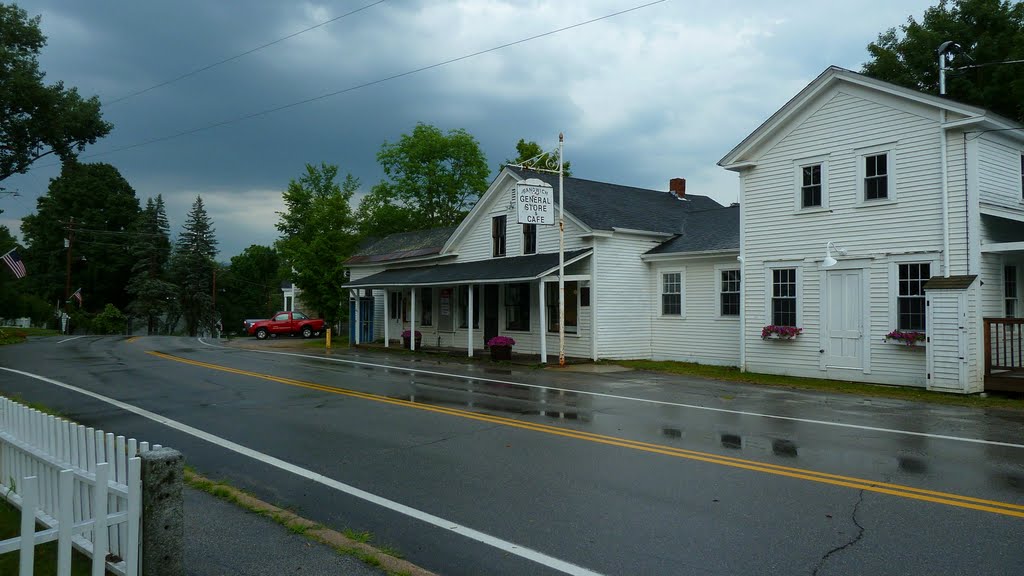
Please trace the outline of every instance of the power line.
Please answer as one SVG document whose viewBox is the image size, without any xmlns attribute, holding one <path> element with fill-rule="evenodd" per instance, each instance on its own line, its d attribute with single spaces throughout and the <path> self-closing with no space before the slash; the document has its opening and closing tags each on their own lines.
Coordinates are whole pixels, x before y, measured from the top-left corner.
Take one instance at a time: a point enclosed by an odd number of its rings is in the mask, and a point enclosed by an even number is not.
<svg viewBox="0 0 1024 576">
<path fill-rule="evenodd" d="M 386 0 L 380 0 L 367 5 L 293 33 L 240 53 L 193 70 L 167 80 L 107 102 L 102 103 L 102 106 L 108 106 L 168 85 L 221 65 L 241 58 L 245 56 L 266 48 L 315 29 L 360 12 L 384 2 Z"/>
<path fill-rule="evenodd" d="M 655 0 L 637 6 L 567 26 L 468 54 L 361 84 L 283 105 L 247 114 L 230 119 L 212 123 L 166 136 L 159 137 L 133 144 L 123 146 L 106 151 L 83 156 L 81 158 L 94 158 L 145 146 L 174 139 L 230 124 L 268 115 L 285 110 L 383 83 L 454 63 L 563 32 L 665 2 L 667 0 Z"/>
</svg>

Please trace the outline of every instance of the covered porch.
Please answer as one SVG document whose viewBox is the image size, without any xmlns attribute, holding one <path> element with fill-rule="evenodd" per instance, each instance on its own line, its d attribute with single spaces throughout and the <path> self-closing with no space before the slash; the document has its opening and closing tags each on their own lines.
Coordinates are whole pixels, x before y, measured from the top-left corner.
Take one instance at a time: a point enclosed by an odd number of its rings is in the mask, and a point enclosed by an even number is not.
<svg viewBox="0 0 1024 576">
<path fill-rule="evenodd" d="M 412 348 L 462 348 L 469 358 L 486 349 L 488 341 L 497 335 L 515 339 L 514 353 L 538 356 L 541 362 L 557 361 L 559 353 L 558 308 L 558 253 L 532 255 L 417 267 L 395 268 L 352 281 L 344 286 L 351 290 L 350 308 L 361 327 L 353 331 L 353 344 L 379 340 L 385 348 L 397 344 Z M 593 284 L 588 248 L 565 253 L 565 352 L 574 357 L 597 358 L 593 327 L 594 307 L 590 294 Z M 366 330 L 367 321 L 375 327 Z"/>
<path fill-rule="evenodd" d="M 983 270 L 987 271 L 983 302 L 984 387 L 985 391 L 1024 392 L 1024 307 L 1021 298 L 1021 286 L 1024 279 L 1024 216 L 1013 213 L 995 212 L 982 206 L 983 231 L 987 239 L 981 245 Z"/>
</svg>

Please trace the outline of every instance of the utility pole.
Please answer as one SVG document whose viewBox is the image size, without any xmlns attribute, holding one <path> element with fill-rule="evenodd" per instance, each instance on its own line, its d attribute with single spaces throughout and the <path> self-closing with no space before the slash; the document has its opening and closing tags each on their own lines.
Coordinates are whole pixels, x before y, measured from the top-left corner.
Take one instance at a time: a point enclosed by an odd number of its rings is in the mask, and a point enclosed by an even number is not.
<svg viewBox="0 0 1024 576">
<path fill-rule="evenodd" d="M 68 223 L 68 272 L 65 276 L 65 303 L 67 304 L 69 298 L 71 298 L 71 252 L 72 244 L 75 240 L 75 218 L 74 215 Z"/>
</svg>

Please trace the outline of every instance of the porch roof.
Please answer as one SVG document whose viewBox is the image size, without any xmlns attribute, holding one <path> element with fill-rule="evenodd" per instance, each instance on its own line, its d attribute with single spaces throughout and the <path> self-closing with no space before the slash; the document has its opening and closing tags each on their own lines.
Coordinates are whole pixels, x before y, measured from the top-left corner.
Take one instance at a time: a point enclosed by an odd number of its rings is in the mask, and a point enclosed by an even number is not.
<svg viewBox="0 0 1024 576">
<path fill-rule="evenodd" d="M 522 282 L 535 280 L 556 271 L 558 267 L 558 252 L 524 256 L 493 258 L 479 261 L 390 269 L 348 283 L 342 286 L 348 288 L 372 288 L 492 283 Z M 578 261 L 592 253 L 590 248 L 565 252 L 565 266 Z"/>
</svg>

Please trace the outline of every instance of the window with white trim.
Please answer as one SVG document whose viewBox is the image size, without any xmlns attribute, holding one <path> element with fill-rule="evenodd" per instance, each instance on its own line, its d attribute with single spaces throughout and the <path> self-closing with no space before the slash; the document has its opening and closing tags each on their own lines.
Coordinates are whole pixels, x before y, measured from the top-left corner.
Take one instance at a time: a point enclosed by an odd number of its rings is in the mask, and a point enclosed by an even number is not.
<svg viewBox="0 0 1024 576">
<path fill-rule="evenodd" d="M 418 302 L 420 305 L 420 325 L 425 327 L 432 326 L 432 306 L 433 302 L 432 295 L 432 288 L 428 287 L 420 288 L 420 301 Z"/>
<path fill-rule="evenodd" d="M 930 277 L 930 263 L 903 263 L 898 265 L 897 323 L 897 328 L 901 330 L 924 331 L 926 327 L 926 312 L 925 293 L 923 287 Z"/>
<path fill-rule="evenodd" d="M 565 302 L 564 307 L 565 333 L 577 333 L 578 319 L 578 297 L 579 289 L 577 281 L 564 281 L 564 288 Z M 558 307 L 558 282 L 545 282 L 545 305 L 547 309 L 547 323 L 549 332 L 558 332 L 558 318 L 559 314 Z"/>
<path fill-rule="evenodd" d="M 725 269 L 719 271 L 719 314 L 722 316 L 738 316 L 740 311 L 740 269 Z"/>
<path fill-rule="evenodd" d="M 822 178 L 823 172 L 821 163 L 806 165 L 800 167 L 800 177 L 801 179 L 800 190 L 801 208 L 823 207 L 823 183 Z"/>
<path fill-rule="evenodd" d="M 796 327 L 798 322 L 797 313 L 798 306 L 797 279 L 797 268 L 778 268 L 771 270 L 772 277 L 771 308 L 771 325 Z"/>
<path fill-rule="evenodd" d="M 459 294 L 460 328 L 468 328 L 469 306 L 469 286 L 464 285 L 459 287 Z M 476 285 L 472 287 L 473 291 L 473 329 L 479 328 L 480 312 L 479 314 L 481 300 L 480 295 L 480 287 Z"/>
<path fill-rule="evenodd" d="M 525 255 L 536 254 L 537 250 L 537 224 L 522 224 L 523 238 L 523 254 Z"/>
<path fill-rule="evenodd" d="M 492 256 L 497 257 L 506 256 L 506 215 L 501 215 L 492 217 Z"/>
<path fill-rule="evenodd" d="M 1024 201 L 1024 152 L 1020 156 L 1021 172 L 1020 170 L 1021 193 L 1021 200 Z"/>
<path fill-rule="evenodd" d="M 1005 317 L 1012 318 L 1018 317 L 1016 312 L 1018 295 L 1017 286 L 1017 267 L 1013 265 L 1008 265 L 1004 267 L 1004 291 Z"/>
<path fill-rule="evenodd" d="M 661 314 L 665 316 L 682 316 L 682 272 L 666 272 L 661 274 Z"/>
<path fill-rule="evenodd" d="M 887 151 L 882 153 L 867 155 L 863 157 L 863 167 L 864 171 L 863 182 L 863 200 L 868 201 L 889 199 L 889 155 Z"/>
<path fill-rule="evenodd" d="M 507 330 L 513 330 L 530 331 L 530 284 L 528 283 L 505 284 L 505 322 Z"/>
</svg>

